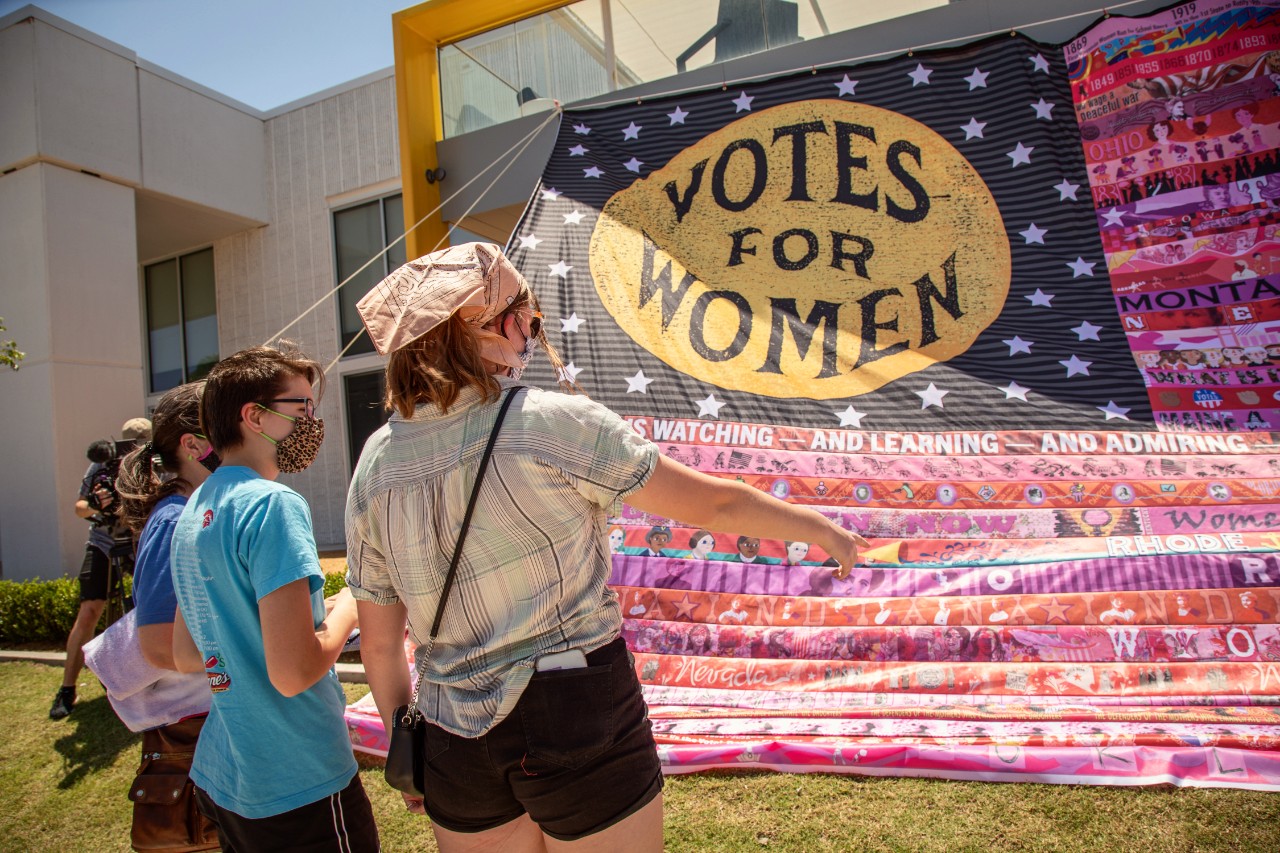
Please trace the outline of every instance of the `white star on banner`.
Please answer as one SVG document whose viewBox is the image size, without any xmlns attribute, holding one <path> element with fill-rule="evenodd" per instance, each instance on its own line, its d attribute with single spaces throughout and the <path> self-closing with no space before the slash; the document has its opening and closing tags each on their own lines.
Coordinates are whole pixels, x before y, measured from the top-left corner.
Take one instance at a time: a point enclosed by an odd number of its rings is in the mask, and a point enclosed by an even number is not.
<svg viewBox="0 0 1280 853">
<path fill-rule="evenodd" d="M 923 84 L 928 85 L 932 69 L 925 68 L 922 64 L 918 64 L 916 68 L 907 75 L 913 80 L 912 87 Z"/>
<path fill-rule="evenodd" d="M 1038 102 L 1030 105 L 1035 112 L 1038 120 L 1047 120 L 1052 121 L 1052 117 L 1051 113 L 1055 103 L 1047 102 L 1042 96 Z"/>
<path fill-rule="evenodd" d="M 1073 270 L 1073 278 L 1077 278 L 1083 276 L 1093 276 L 1093 267 L 1097 264 L 1084 261 L 1082 257 L 1078 257 L 1075 262 L 1068 262 L 1066 265 Z"/>
<path fill-rule="evenodd" d="M 637 125 L 633 120 L 627 127 L 622 130 L 624 141 L 631 139 L 637 139 L 642 126 Z"/>
<path fill-rule="evenodd" d="M 603 175 L 603 171 L 599 168 L 595 166 L 584 168 L 584 178 L 598 178 Z"/>
<path fill-rule="evenodd" d="M 1044 245 L 1044 237 L 1047 233 L 1047 229 L 1039 228 L 1032 222 L 1027 229 L 1018 233 L 1023 237 L 1026 244 L 1036 243 Z"/>
<path fill-rule="evenodd" d="M 1060 201 L 1064 201 L 1069 198 L 1074 201 L 1078 200 L 1076 194 L 1078 188 L 1078 184 L 1073 184 L 1064 178 L 1058 185 L 1054 185 L 1054 189 L 1058 191 L 1060 195 Z"/>
<path fill-rule="evenodd" d="M 923 410 L 933 406 L 944 408 L 942 398 L 950 391 L 938 389 L 932 381 L 925 390 L 912 392 L 921 397 L 922 401 L 921 409 Z"/>
<path fill-rule="evenodd" d="M 578 317 L 574 311 L 568 318 L 561 318 L 562 329 L 561 330 L 562 333 L 578 333 L 580 326 L 586 321 Z"/>
<path fill-rule="evenodd" d="M 576 382 L 577 377 L 584 369 L 578 368 L 572 361 L 558 371 L 558 378 L 570 382 Z"/>
<path fill-rule="evenodd" d="M 1081 360 L 1077 355 L 1073 354 L 1069 360 L 1059 360 L 1058 363 L 1064 366 L 1067 370 L 1067 379 L 1078 374 L 1088 376 L 1090 375 L 1088 368 L 1093 362 Z"/>
<path fill-rule="evenodd" d="M 554 188 L 548 188 L 541 191 L 542 200 L 554 201 L 558 199 L 561 194 L 559 191 Z"/>
<path fill-rule="evenodd" d="M 714 394 L 710 394 L 706 399 L 698 401 L 699 409 L 697 417 L 709 416 L 713 418 L 718 418 L 719 411 L 726 403 L 715 399 Z"/>
<path fill-rule="evenodd" d="M 1025 146 L 1019 141 L 1013 151 L 1007 152 L 1006 156 L 1010 157 L 1012 161 L 1012 168 L 1020 164 L 1029 164 L 1032 151 L 1034 151 L 1034 146 L 1029 147 Z"/>
<path fill-rule="evenodd" d="M 1123 220 L 1124 212 L 1117 207 L 1114 207 L 1103 214 L 1104 224 L 1108 226 L 1123 226 Z"/>
<path fill-rule="evenodd" d="M 543 241 L 531 233 L 527 235 L 517 235 L 520 242 L 519 248 L 524 249 L 536 250 L 538 244 Z"/>
<path fill-rule="evenodd" d="M 550 276 L 557 276 L 567 280 L 567 273 L 574 268 L 562 260 L 553 265 L 549 265 Z"/>
<path fill-rule="evenodd" d="M 1092 324 L 1086 320 L 1079 326 L 1073 328 L 1070 330 L 1076 333 L 1080 341 L 1089 340 L 1101 341 L 1098 334 L 1104 327 Z"/>
<path fill-rule="evenodd" d="M 1021 353 L 1030 353 L 1034 342 L 1022 340 L 1018 335 L 1013 338 L 1002 340 L 1002 343 L 1006 344 L 1010 348 L 1009 357 Z"/>
<path fill-rule="evenodd" d="M 686 118 L 690 112 L 682 110 L 678 105 L 673 112 L 666 114 L 670 121 L 670 126 L 678 124 L 683 125 Z"/>
<path fill-rule="evenodd" d="M 584 156 L 589 150 L 579 143 L 569 149 L 569 156 Z"/>
<path fill-rule="evenodd" d="M 1049 62 L 1040 54 L 1038 53 L 1028 58 L 1033 63 L 1033 72 L 1038 71 L 1048 74 L 1050 69 Z"/>
<path fill-rule="evenodd" d="M 860 428 L 860 422 L 862 418 L 866 417 L 866 413 L 858 412 L 851 404 L 843 412 L 833 412 L 840 420 L 840 426 L 843 427 L 851 426 L 855 428 Z"/>
<path fill-rule="evenodd" d="M 573 125 L 575 134 L 584 135 L 589 135 L 591 131 L 591 128 L 583 123 L 584 124 L 577 124 Z"/>
<path fill-rule="evenodd" d="M 646 377 L 640 369 L 635 376 L 631 377 L 626 380 L 628 385 L 626 393 L 638 393 L 647 394 L 647 386 L 654 381 Z"/>
<path fill-rule="evenodd" d="M 983 132 L 987 122 L 979 122 L 975 117 L 971 117 L 968 123 L 960 127 L 966 134 L 965 142 L 975 137 L 980 138 L 985 138 Z"/>
<path fill-rule="evenodd" d="M 1011 381 L 1009 385 L 1001 389 L 1006 395 L 1006 400 L 1017 398 L 1025 402 L 1029 402 L 1026 397 L 1026 394 L 1030 389 L 1022 387 L 1015 381 Z"/>
<path fill-rule="evenodd" d="M 1055 295 L 1045 293 L 1039 287 L 1034 293 L 1025 297 L 1034 305 L 1051 308 L 1051 301 Z"/>
<path fill-rule="evenodd" d="M 638 173 L 643 163 L 633 156 L 630 160 L 623 164 L 626 169 L 633 172 Z"/>
<path fill-rule="evenodd" d="M 571 224 L 575 225 L 580 224 L 584 216 L 582 212 L 576 209 L 571 213 L 563 214 L 564 220 L 564 224 L 568 225 Z"/>
<path fill-rule="evenodd" d="M 846 95 L 853 96 L 858 82 L 857 80 L 851 80 L 849 76 L 845 74 L 842 80 L 833 84 L 838 90 L 838 96 L 842 96 Z"/>
<path fill-rule="evenodd" d="M 1132 409 L 1118 406 L 1114 401 L 1109 400 L 1107 406 L 1103 407 L 1094 407 L 1105 414 L 1105 420 L 1109 421 L 1114 418 L 1129 420 L 1127 413 Z"/>
<path fill-rule="evenodd" d="M 741 91 L 739 97 L 731 101 L 735 106 L 735 113 L 743 111 L 751 111 L 751 104 L 755 96 L 748 96 L 745 91 Z"/>
<path fill-rule="evenodd" d="M 976 66 L 970 76 L 963 78 L 969 85 L 969 92 L 977 88 L 987 88 L 987 84 L 986 80 L 990 72 L 982 72 Z"/>
<path fill-rule="evenodd" d="M 1052 123 L 1053 117 L 1053 105 L 1042 98 L 1030 105 L 1031 109 L 1036 110 L 1036 120 L 1042 119 Z"/>
</svg>

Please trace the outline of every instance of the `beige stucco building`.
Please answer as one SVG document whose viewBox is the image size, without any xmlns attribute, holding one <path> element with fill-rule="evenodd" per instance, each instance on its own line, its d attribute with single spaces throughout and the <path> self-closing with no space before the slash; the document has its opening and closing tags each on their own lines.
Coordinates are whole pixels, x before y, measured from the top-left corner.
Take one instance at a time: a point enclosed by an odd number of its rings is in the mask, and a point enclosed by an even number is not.
<svg viewBox="0 0 1280 853">
<path fill-rule="evenodd" d="M 165 330 L 149 317 L 147 266 L 212 249 L 217 354 L 262 343 L 318 300 L 322 304 L 287 332 L 325 365 L 340 349 L 335 306 L 326 296 L 335 285 L 333 210 L 396 193 L 400 187 L 395 102 L 391 68 L 265 114 L 140 60 L 130 51 L 30 6 L 0 21 L 0 308 L 9 332 L 26 354 L 20 370 L 0 375 L 0 559 L 5 579 L 56 576 L 78 568 L 88 526 L 72 512 L 91 440 L 117 436 L 124 419 L 146 413 L 159 397 L 148 357 Z M 339 543 L 348 466 L 344 417 L 334 408 L 343 394 L 343 376 L 379 370 L 376 356 L 345 359 L 332 370 L 324 410 L 329 439 L 316 465 L 290 482 L 311 500 L 317 537 L 322 546 Z"/>
</svg>

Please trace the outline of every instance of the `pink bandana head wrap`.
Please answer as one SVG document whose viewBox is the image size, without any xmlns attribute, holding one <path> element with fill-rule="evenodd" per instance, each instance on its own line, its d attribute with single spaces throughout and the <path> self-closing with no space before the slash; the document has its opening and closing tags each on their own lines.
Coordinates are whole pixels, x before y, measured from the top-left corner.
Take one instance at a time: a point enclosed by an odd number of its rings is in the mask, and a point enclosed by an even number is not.
<svg viewBox="0 0 1280 853">
<path fill-rule="evenodd" d="M 529 285 L 495 243 L 467 243 L 437 251 L 405 264 L 374 287 L 356 305 L 378 354 L 387 355 L 427 333 L 455 313 L 478 327 L 483 327 L 504 312 Z M 502 336 L 480 328 L 481 355 L 490 361 L 515 368 L 522 365 L 515 346 Z"/>
</svg>

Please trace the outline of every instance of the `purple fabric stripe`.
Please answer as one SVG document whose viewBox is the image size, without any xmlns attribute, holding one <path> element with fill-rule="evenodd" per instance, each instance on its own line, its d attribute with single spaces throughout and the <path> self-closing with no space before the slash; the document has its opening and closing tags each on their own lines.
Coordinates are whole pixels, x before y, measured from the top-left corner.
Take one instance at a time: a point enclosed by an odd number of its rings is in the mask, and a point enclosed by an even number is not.
<svg viewBox="0 0 1280 853">
<path fill-rule="evenodd" d="M 805 566 L 795 567 L 614 554 L 611 585 L 698 590 L 717 593 L 840 597 L 909 597 L 926 596 L 1048 594 L 1177 589 L 1214 589 L 1280 585 L 1280 554 L 1257 553 L 1251 554 L 1167 554 L 1018 565 L 940 569 L 855 567 L 846 581 L 834 580 L 830 568 Z"/>
</svg>

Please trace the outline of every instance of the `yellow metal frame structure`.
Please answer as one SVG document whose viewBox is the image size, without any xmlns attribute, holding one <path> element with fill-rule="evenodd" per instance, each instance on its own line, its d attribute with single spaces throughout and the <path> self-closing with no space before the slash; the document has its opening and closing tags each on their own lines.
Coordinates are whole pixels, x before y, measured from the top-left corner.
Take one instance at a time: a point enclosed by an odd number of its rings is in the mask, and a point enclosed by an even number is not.
<svg viewBox="0 0 1280 853">
<path fill-rule="evenodd" d="M 438 55 L 439 48 L 511 23 L 568 5 L 575 0 L 430 0 L 392 15 L 401 175 L 406 229 L 440 204 L 439 184 L 426 182 L 426 172 L 438 166 L 436 146 L 442 135 L 443 122 Z M 448 231 L 438 211 L 407 237 L 407 257 L 415 258 L 427 253 L 443 240 Z"/>
</svg>

